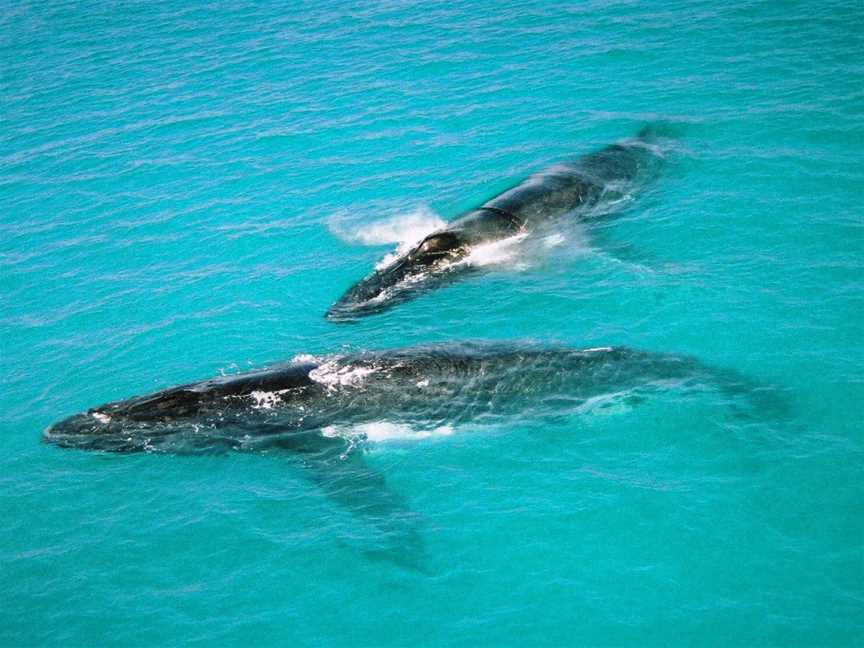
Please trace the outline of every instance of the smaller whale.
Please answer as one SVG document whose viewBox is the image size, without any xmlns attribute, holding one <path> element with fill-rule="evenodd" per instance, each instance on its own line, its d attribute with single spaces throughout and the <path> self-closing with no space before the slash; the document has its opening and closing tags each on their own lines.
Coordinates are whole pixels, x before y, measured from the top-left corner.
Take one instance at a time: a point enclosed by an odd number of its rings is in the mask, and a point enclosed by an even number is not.
<svg viewBox="0 0 864 648">
<path fill-rule="evenodd" d="M 455 219 L 442 228 L 431 233 L 412 248 L 353 285 L 326 313 L 327 320 L 341 322 L 383 311 L 399 303 L 477 271 L 469 261 L 470 253 L 480 245 L 535 231 L 541 225 L 569 215 L 578 218 L 588 218 L 598 207 L 619 200 L 642 174 L 650 176 L 663 156 L 654 129 L 647 126 L 635 137 L 621 141 L 572 161 L 543 170 Z"/>
</svg>

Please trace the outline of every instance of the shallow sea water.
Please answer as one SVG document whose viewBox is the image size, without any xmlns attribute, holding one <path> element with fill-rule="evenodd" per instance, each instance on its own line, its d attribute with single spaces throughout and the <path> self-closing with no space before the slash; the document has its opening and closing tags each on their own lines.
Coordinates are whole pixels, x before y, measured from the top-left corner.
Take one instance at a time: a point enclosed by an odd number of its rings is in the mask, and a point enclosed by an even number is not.
<svg viewBox="0 0 864 648">
<path fill-rule="evenodd" d="M 864 11 L 860 3 L 590 2 L 550 7 L 549 3 L 270 3 L 262 8 L 229 1 L 206 9 L 179 2 L 75 3 L 4 2 L 0 11 L 0 350 L 4 372 L 0 378 L 0 645 L 168 645 L 182 643 L 316 646 L 735 645 L 860 645 L 864 624 L 864 438 L 862 434 L 864 119 Z M 419 570 L 363 552 L 372 531 L 306 480 L 296 458 L 278 452 L 198 456 L 115 456 L 69 451 L 39 443 L 46 425 L 103 402 L 310 353 L 382 348 L 465 339 L 523 341 L 583 347 L 614 345 L 689 354 L 710 365 L 734 369 L 781 391 L 790 405 L 785 415 L 740 419 L 715 395 L 694 398 L 663 390 L 640 404 L 589 407 L 563 416 L 417 431 L 383 420 L 361 431 L 372 437 L 366 459 L 420 519 L 425 565 Z M 458 214 L 542 167 L 631 135 L 647 123 L 663 123 L 676 142 L 659 177 L 597 228 L 561 227 L 542 254 L 503 253 L 494 270 L 349 325 L 324 321 L 326 308 L 404 238 Z"/>
</svg>

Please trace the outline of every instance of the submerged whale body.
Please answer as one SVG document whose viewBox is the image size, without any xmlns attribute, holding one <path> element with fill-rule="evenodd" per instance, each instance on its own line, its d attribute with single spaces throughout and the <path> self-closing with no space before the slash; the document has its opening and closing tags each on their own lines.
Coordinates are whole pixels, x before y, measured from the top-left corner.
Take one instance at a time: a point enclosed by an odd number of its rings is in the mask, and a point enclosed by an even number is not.
<svg viewBox="0 0 864 648">
<path fill-rule="evenodd" d="M 384 310 L 416 295 L 458 278 L 476 269 L 466 260 L 476 246 L 531 232 L 543 224 L 568 214 L 588 216 L 594 208 L 621 197 L 640 175 L 650 171 L 661 157 L 653 129 L 646 127 L 635 137 L 611 145 L 568 163 L 560 164 L 540 172 L 450 222 L 443 228 L 431 233 L 411 249 L 352 286 L 325 314 L 331 321 L 346 321 Z"/>
<path fill-rule="evenodd" d="M 44 433 L 44 441 L 63 447 L 118 453 L 141 452 L 195 453 L 232 450 L 245 451 L 282 449 L 301 459 L 305 475 L 338 505 L 360 519 L 372 533 L 371 546 L 364 544 L 363 552 L 414 569 L 424 569 L 423 545 L 417 519 L 403 499 L 386 487 L 384 477 L 363 462 L 363 441 L 356 432 L 372 421 L 432 427 L 475 421 L 492 422 L 520 415 L 537 416 L 579 413 L 590 399 L 623 394 L 637 400 L 641 394 L 662 389 L 695 390 L 715 389 L 736 399 L 753 395 L 753 384 L 733 372 L 708 368 L 685 356 L 649 353 L 626 348 L 554 349 L 529 346 L 465 343 L 303 359 L 261 370 L 192 383 L 96 407 L 54 423 Z"/>
</svg>

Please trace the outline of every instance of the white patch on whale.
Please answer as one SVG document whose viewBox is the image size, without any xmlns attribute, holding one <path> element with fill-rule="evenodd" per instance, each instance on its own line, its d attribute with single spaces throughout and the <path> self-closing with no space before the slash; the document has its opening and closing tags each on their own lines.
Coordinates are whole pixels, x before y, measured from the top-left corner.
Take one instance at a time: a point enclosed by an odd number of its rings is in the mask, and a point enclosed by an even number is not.
<svg viewBox="0 0 864 648">
<path fill-rule="evenodd" d="M 282 401 L 281 395 L 291 390 L 285 389 L 283 390 L 269 391 L 257 390 L 250 393 L 249 395 L 253 402 L 253 409 L 263 409 L 268 410 L 281 403 Z"/>
<path fill-rule="evenodd" d="M 370 366 L 340 365 L 338 358 L 324 363 L 309 372 L 309 378 L 318 383 L 323 385 L 329 389 L 334 389 L 340 386 L 346 386 L 355 387 L 363 383 L 366 377 L 378 371 L 378 368 Z"/>
</svg>

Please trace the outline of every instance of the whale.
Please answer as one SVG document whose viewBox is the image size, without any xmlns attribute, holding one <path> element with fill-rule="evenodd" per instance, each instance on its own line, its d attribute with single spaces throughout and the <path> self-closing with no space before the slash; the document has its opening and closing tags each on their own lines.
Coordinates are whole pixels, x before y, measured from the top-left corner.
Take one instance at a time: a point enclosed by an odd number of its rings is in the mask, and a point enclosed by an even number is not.
<svg viewBox="0 0 864 648">
<path fill-rule="evenodd" d="M 326 311 L 325 318 L 335 322 L 349 322 L 365 316 L 384 311 L 400 303 L 478 271 L 477 266 L 471 262 L 471 254 L 478 246 L 518 236 L 529 235 L 545 225 L 566 217 L 589 221 L 604 213 L 603 207 L 614 204 L 631 193 L 640 179 L 649 179 L 655 175 L 665 154 L 655 127 L 649 126 L 642 129 L 637 135 L 583 156 L 545 169 L 452 220 L 445 226 L 432 232 L 403 253 L 386 257 L 373 272 L 353 285 Z"/>
<path fill-rule="evenodd" d="M 116 453 L 187 453 L 284 449 L 303 455 L 338 450 L 340 455 L 348 454 L 352 440 L 331 432 L 335 428 L 347 428 L 378 420 L 432 426 L 465 423 L 481 417 L 504 417 L 528 411 L 539 403 L 557 402 L 556 412 L 567 402 L 575 408 L 602 394 L 627 392 L 632 396 L 671 385 L 680 389 L 713 387 L 727 393 L 745 393 L 753 382 L 731 371 L 706 367 L 690 356 L 642 351 L 620 346 L 588 348 L 540 347 L 530 344 L 466 342 L 320 356 L 302 356 L 255 371 L 219 376 L 101 405 L 57 421 L 44 431 L 44 441 L 61 447 Z"/>
<path fill-rule="evenodd" d="M 505 424 L 520 416 L 533 420 L 585 413 L 587 404 L 621 397 L 634 404 L 661 390 L 685 392 L 716 390 L 744 403 L 760 392 L 752 381 L 732 371 L 707 367 L 689 356 L 642 351 L 624 347 L 570 348 L 517 343 L 466 342 L 321 356 L 302 356 L 258 370 L 194 382 L 101 405 L 59 420 L 44 431 L 43 441 L 63 448 L 110 453 L 193 454 L 239 452 L 283 452 L 298 460 L 298 472 L 319 486 L 332 501 L 372 527 L 384 545 L 373 549 L 388 560 L 416 569 L 416 557 L 423 554 L 419 523 L 404 498 L 387 487 L 385 477 L 363 460 L 370 442 L 363 431 L 375 422 L 429 430 L 448 429 L 467 424 Z"/>
</svg>

